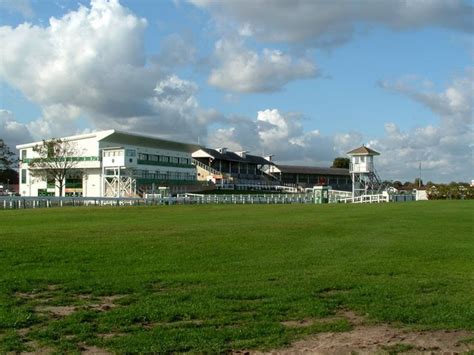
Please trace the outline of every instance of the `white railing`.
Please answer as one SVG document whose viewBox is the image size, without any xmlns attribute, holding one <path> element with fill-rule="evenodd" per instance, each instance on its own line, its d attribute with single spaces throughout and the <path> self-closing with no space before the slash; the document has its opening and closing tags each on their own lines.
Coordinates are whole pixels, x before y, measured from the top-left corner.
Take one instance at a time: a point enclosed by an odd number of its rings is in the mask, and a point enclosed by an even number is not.
<svg viewBox="0 0 474 355">
<path fill-rule="evenodd" d="M 313 195 L 307 194 L 230 194 L 205 194 L 203 195 L 186 193 L 182 195 L 178 195 L 177 199 L 178 203 L 197 204 L 310 204 L 314 203 Z"/>
<path fill-rule="evenodd" d="M 223 175 L 223 173 L 201 162 L 193 158 L 192 160 L 192 164 L 200 167 L 205 170 L 214 175 Z"/>
<path fill-rule="evenodd" d="M 375 203 L 388 202 L 390 201 L 389 196 L 388 194 L 384 194 L 363 195 L 357 196 L 353 198 L 352 197 L 342 198 L 338 200 L 338 202 L 345 203 Z"/>
<path fill-rule="evenodd" d="M 336 203 L 344 199 L 351 198 L 352 196 L 352 192 L 347 191 L 335 190 L 329 190 L 328 193 L 329 203 Z"/>
</svg>

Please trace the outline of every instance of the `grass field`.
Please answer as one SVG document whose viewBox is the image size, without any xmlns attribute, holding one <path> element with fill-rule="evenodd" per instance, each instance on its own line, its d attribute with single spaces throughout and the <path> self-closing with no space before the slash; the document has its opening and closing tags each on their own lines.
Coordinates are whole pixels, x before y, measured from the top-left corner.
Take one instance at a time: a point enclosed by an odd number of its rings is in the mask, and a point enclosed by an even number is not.
<svg viewBox="0 0 474 355">
<path fill-rule="evenodd" d="M 327 317 L 342 308 L 352 310 L 374 322 L 386 322 L 413 329 L 459 329 L 474 330 L 474 218 L 472 201 L 427 202 L 372 205 L 230 205 L 48 209 L 0 211 L 0 352 L 30 350 L 41 347 L 63 352 L 74 352 L 86 345 L 118 352 L 137 351 L 223 351 L 243 349 L 268 349 L 281 347 L 309 334 L 325 331 L 346 331 L 351 325 L 344 320 L 320 323 L 307 327 L 287 327 L 285 321 Z"/>
</svg>

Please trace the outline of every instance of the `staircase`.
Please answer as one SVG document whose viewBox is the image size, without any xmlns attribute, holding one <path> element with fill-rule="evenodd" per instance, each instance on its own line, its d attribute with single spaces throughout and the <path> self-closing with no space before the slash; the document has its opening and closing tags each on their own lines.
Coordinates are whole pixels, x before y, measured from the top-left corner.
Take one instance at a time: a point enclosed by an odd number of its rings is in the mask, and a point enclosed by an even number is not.
<svg viewBox="0 0 474 355">
<path fill-rule="evenodd" d="M 196 166 L 198 174 L 200 171 L 198 170 L 204 171 L 206 176 L 205 175 L 206 178 L 210 176 L 211 176 L 215 179 L 222 180 L 231 180 L 230 175 L 226 173 L 223 173 L 195 159 L 192 159 L 192 164 Z"/>
</svg>

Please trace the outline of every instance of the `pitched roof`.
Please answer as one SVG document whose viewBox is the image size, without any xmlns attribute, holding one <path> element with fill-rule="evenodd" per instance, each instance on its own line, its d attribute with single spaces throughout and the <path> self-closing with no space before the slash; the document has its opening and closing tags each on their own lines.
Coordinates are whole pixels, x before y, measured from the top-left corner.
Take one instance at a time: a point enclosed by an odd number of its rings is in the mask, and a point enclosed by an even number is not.
<svg viewBox="0 0 474 355">
<path fill-rule="evenodd" d="M 346 153 L 346 154 L 351 155 L 380 155 L 380 153 L 379 153 L 374 150 L 364 146 L 364 145 L 362 146 L 357 148 Z"/>
<path fill-rule="evenodd" d="M 234 152 L 226 151 L 222 153 L 217 150 L 209 148 L 200 148 L 205 152 L 211 156 L 215 159 L 227 161 L 247 163 L 256 164 L 263 164 L 261 165 L 274 164 L 262 157 L 254 155 L 246 154 L 244 158 Z"/>
<path fill-rule="evenodd" d="M 115 130 L 105 137 L 101 138 L 100 141 L 117 143 L 122 144 L 126 144 L 149 147 L 166 149 L 178 151 L 188 152 L 190 153 L 195 151 L 201 147 L 194 144 L 190 144 L 167 140 L 156 137 L 118 131 Z"/>
<path fill-rule="evenodd" d="M 320 175 L 330 175 L 345 176 L 349 176 L 349 169 L 337 168 L 313 167 L 304 166 L 282 165 L 277 165 L 277 168 L 283 173 L 303 174 Z"/>
</svg>

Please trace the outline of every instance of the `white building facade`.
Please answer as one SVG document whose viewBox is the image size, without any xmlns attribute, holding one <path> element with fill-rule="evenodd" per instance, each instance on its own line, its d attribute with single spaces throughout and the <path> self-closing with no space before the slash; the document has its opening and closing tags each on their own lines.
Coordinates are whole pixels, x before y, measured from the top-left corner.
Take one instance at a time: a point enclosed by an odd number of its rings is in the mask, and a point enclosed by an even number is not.
<svg viewBox="0 0 474 355">
<path fill-rule="evenodd" d="M 61 138 L 74 146 L 75 156 L 69 157 L 78 163 L 70 171 L 65 182 L 64 195 L 69 196 L 100 197 L 134 197 L 157 191 L 159 187 L 168 186 L 172 192 L 183 192 L 197 184 L 196 175 L 196 168 L 192 161 L 192 152 L 200 148 L 198 146 L 112 130 L 103 131 Z M 29 164 L 31 160 L 39 157 L 33 148 L 43 142 L 35 142 L 26 144 L 18 145 L 20 161 L 20 184 L 19 191 L 22 196 L 59 195 L 59 190 L 55 181 L 48 181 L 33 174 Z"/>
</svg>

